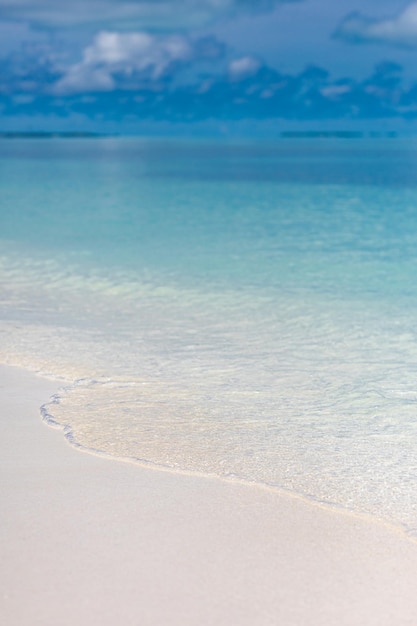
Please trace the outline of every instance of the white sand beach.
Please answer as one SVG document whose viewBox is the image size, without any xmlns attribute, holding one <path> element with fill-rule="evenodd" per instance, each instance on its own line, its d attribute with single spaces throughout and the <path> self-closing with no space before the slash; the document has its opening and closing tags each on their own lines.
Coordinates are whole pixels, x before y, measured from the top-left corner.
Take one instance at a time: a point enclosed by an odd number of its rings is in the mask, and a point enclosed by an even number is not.
<svg viewBox="0 0 417 626">
<path fill-rule="evenodd" d="M 61 432 L 42 424 L 38 409 L 56 390 L 57 384 L 16 368 L 0 367 L 0 458 L 1 522 L 0 611 L 1 623 L 10 626 L 209 626 L 277 626 L 415 626 L 417 617 L 417 545 L 391 527 L 372 520 L 334 511 L 291 496 L 250 485 L 160 471 L 82 453 L 68 445 Z"/>
</svg>

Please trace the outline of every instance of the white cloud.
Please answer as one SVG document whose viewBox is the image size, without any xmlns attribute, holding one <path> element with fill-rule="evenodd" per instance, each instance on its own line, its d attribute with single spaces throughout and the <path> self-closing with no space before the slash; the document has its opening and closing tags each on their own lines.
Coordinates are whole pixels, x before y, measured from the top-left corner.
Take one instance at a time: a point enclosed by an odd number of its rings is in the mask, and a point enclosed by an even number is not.
<svg viewBox="0 0 417 626">
<path fill-rule="evenodd" d="M 70 1 L 56 0 L 0 0 L 0 12 L 3 20 L 21 20 L 42 26 L 53 27 L 91 26 L 95 28 L 111 28 L 117 30 L 140 30 L 146 28 L 161 28 L 170 29 L 180 26 L 197 26 L 218 18 L 240 12 L 258 12 L 270 10 L 279 3 L 295 1 L 296 0 L 118 0 L 74 0 Z"/>
<path fill-rule="evenodd" d="M 261 65 L 260 61 L 254 57 L 250 56 L 245 56 L 238 59 L 231 61 L 229 65 L 229 74 L 232 80 L 236 81 L 243 80 L 257 73 Z"/>
<path fill-rule="evenodd" d="M 334 85 L 330 85 L 320 89 L 320 93 L 325 97 L 330 99 L 337 98 L 343 96 L 352 91 L 352 85 L 348 84 L 336 84 Z"/>
<path fill-rule="evenodd" d="M 193 47 L 189 40 L 182 36 L 157 36 L 142 32 L 132 33 L 120 33 L 103 31 L 96 36 L 92 44 L 85 49 L 81 62 L 72 65 L 54 86 L 54 92 L 62 94 L 113 90 L 116 86 L 116 77 L 125 81 L 140 75 L 154 81 L 159 79 L 176 64 L 187 62 L 193 58 Z"/>
<path fill-rule="evenodd" d="M 367 42 L 384 43 L 407 47 L 417 47 L 417 3 L 412 3 L 396 16 L 391 18 L 378 20 L 367 17 L 359 13 L 354 13 L 346 17 L 339 26 L 335 34 L 336 37 L 355 42 Z"/>
</svg>

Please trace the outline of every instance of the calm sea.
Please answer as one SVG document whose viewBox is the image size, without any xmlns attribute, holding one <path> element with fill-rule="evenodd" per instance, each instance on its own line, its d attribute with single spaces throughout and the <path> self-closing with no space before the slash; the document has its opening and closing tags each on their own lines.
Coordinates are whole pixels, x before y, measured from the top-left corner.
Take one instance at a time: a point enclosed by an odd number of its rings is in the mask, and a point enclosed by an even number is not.
<svg viewBox="0 0 417 626">
<path fill-rule="evenodd" d="M 90 139 L 0 139 L 0 362 L 20 365 L 55 377 L 68 389 L 47 409 L 52 419 L 67 426 L 68 435 L 82 447 L 170 468 L 231 477 L 281 487 L 343 508 L 371 514 L 404 525 L 412 533 L 417 532 L 417 141 L 412 139 L 302 139 L 267 141 L 173 140 L 129 138 Z"/>
</svg>

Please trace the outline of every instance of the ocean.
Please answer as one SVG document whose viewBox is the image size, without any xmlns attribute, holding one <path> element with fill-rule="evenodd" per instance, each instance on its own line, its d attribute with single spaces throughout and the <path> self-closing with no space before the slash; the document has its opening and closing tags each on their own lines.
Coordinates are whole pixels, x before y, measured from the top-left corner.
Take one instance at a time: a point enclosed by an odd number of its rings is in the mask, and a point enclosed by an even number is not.
<svg viewBox="0 0 417 626">
<path fill-rule="evenodd" d="M 59 380 L 63 390 L 43 410 L 48 421 L 64 426 L 67 437 L 81 448 L 169 469 L 230 478 L 277 487 L 339 508 L 382 518 L 417 535 L 417 140 L 412 138 L 231 140 L 102 137 L 98 138 L 5 138 L 0 140 L 0 362 L 24 367 Z"/>
</svg>

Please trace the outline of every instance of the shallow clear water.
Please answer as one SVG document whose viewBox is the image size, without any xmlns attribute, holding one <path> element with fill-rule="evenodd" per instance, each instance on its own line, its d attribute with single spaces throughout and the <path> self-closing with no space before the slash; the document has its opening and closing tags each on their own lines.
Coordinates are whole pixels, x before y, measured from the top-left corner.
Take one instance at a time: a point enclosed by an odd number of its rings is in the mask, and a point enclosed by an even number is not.
<svg viewBox="0 0 417 626">
<path fill-rule="evenodd" d="M 279 140 L 275 142 L 175 141 L 110 138 L 89 140 L 0 140 L 0 360 L 52 375 L 65 381 L 68 391 L 48 409 L 55 420 L 70 427 L 74 441 L 84 447 L 180 469 L 241 478 L 286 488 L 348 509 L 370 513 L 405 525 L 412 533 L 417 524 L 417 143 L 413 140 Z"/>
</svg>

